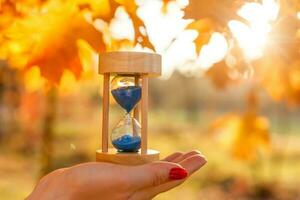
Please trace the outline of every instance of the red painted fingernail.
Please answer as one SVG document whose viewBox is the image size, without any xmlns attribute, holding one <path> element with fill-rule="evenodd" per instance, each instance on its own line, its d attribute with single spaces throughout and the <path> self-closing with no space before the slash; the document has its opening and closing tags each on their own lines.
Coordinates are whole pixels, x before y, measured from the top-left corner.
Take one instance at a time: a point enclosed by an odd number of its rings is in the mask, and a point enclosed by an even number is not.
<svg viewBox="0 0 300 200">
<path fill-rule="evenodd" d="M 184 169 L 183 168 L 175 167 L 176 168 L 172 168 L 169 173 L 169 178 L 172 180 L 178 180 L 186 178 L 188 176 L 188 172 Z"/>
</svg>

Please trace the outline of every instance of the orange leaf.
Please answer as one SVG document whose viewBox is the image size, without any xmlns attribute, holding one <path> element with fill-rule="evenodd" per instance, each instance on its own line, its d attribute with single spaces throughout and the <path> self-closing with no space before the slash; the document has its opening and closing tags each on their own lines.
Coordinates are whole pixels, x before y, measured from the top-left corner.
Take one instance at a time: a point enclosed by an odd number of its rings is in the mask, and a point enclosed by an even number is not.
<svg viewBox="0 0 300 200">
<path fill-rule="evenodd" d="M 117 8 L 118 7 L 123 5 L 126 11 L 129 15 L 133 23 L 135 34 L 134 44 L 139 43 L 144 47 L 147 47 L 153 50 L 154 50 L 154 47 L 150 41 L 147 35 L 142 33 L 140 30 L 142 28 L 146 29 L 145 28 L 144 22 L 138 17 L 136 12 L 137 10 L 137 6 L 134 0 L 109 0 L 112 11 L 114 13 Z"/>
<path fill-rule="evenodd" d="M 190 0 L 188 6 L 184 10 L 185 14 L 184 18 L 189 19 L 195 19 L 196 21 L 191 23 L 187 28 L 197 30 L 199 34 L 195 41 L 196 47 L 196 51 L 199 53 L 201 49 L 204 44 L 208 43 L 212 33 L 217 31 L 218 32 L 224 32 L 224 30 L 227 30 L 227 24 L 230 19 L 239 19 L 245 21 L 241 17 L 237 15 L 237 9 L 246 1 L 240 0 L 210 0 L 209 2 L 205 0 Z"/>
<path fill-rule="evenodd" d="M 289 103 L 296 104 L 300 104 L 300 89 L 299 85 L 300 73 L 300 62 L 299 58 L 300 54 L 300 39 L 297 33 L 300 29 L 300 24 L 296 17 L 290 16 L 283 16 L 276 24 L 275 28 L 273 30 L 270 34 L 269 40 L 271 41 L 266 48 L 267 50 L 262 58 L 254 62 L 255 71 L 258 78 L 259 76 L 260 83 L 263 87 L 269 94 L 272 98 L 278 101 L 285 101 Z"/>
<path fill-rule="evenodd" d="M 175 1 L 173 0 L 161 0 L 163 1 L 163 5 L 161 11 L 166 14 L 167 13 L 167 9 L 168 3 L 171 1 Z"/>
<path fill-rule="evenodd" d="M 224 27 L 226 26 L 229 19 L 237 18 L 241 18 L 237 15 L 237 9 L 246 1 L 242 0 L 210 0 L 209 2 L 206 0 L 189 0 L 189 5 L 184 9 L 185 13 L 185 17 L 183 18 L 190 19 L 197 19 L 195 20 L 208 18 L 211 20 L 215 23 L 216 28 L 220 27 Z"/>
<path fill-rule="evenodd" d="M 78 12 L 78 8 L 66 3 L 67 4 L 60 4 L 59 2 L 57 7 L 53 8 L 50 7 L 47 13 L 39 13 L 34 16 L 27 17 L 16 22 L 15 26 L 10 27 L 6 32 L 6 43 L 10 52 L 8 58 L 11 64 L 14 64 L 29 68 L 36 65 L 40 68 L 41 74 L 50 81 L 55 83 L 59 82 L 64 70 L 68 70 L 74 74 L 78 79 L 82 71 L 82 66 L 79 58 L 77 42 L 80 39 L 87 41 L 95 50 L 102 51 L 106 48 L 102 38 L 102 33 L 95 29 L 93 25 L 87 22 L 81 13 Z M 19 62 L 21 57 L 23 61 Z"/>
<path fill-rule="evenodd" d="M 235 114 L 229 114 L 222 117 L 218 119 L 212 124 L 211 129 L 212 133 L 216 134 L 219 141 L 222 146 L 229 151 L 232 156 L 238 159 L 254 161 L 258 158 L 258 155 L 262 155 L 262 153 L 267 153 L 270 147 L 270 143 L 269 122 L 265 117 L 259 116 L 252 112 L 247 112 L 241 115 Z"/>
<path fill-rule="evenodd" d="M 150 41 L 148 36 L 143 34 L 140 30 L 141 28 L 145 28 L 143 21 L 136 15 L 136 12 L 132 13 L 129 13 L 130 16 L 133 22 L 135 33 L 135 43 L 140 43 L 143 47 L 147 47 L 153 50 L 154 50 L 154 47 Z"/>
<path fill-rule="evenodd" d="M 218 63 L 217 63 L 207 70 L 206 75 L 218 89 L 223 89 L 227 87 L 229 83 L 233 82 L 233 81 L 229 76 L 230 68 L 226 66 L 225 62 L 224 60 Z"/>
<path fill-rule="evenodd" d="M 187 27 L 187 29 L 192 29 L 197 31 L 198 33 L 198 35 L 196 39 L 195 40 L 196 49 L 197 53 L 199 53 L 203 45 L 208 43 L 211 36 L 213 32 L 213 24 L 211 20 L 207 19 L 201 19 L 190 23 Z"/>
<path fill-rule="evenodd" d="M 109 0 L 76 0 L 76 4 L 77 3 L 80 10 L 82 10 L 86 9 L 92 11 L 92 13 L 93 17 L 98 18 L 106 19 L 112 17 L 114 13 L 114 11 L 112 11 Z"/>
</svg>

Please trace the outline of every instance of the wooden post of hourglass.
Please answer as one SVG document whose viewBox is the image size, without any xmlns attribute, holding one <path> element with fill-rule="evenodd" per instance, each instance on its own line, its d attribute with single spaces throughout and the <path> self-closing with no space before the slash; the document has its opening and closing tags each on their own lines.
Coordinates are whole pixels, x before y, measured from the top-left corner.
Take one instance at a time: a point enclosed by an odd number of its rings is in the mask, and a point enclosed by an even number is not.
<svg viewBox="0 0 300 200">
<path fill-rule="evenodd" d="M 148 149 L 148 116 L 148 81 L 149 77 L 155 77 L 161 75 L 161 56 L 155 53 L 133 52 L 107 52 L 99 55 L 99 73 L 104 75 L 103 82 L 103 93 L 102 126 L 102 149 L 95 152 L 97 161 L 114 163 L 128 165 L 136 165 L 143 164 L 155 161 L 159 159 L 159 151 Z M 135 76 L 135 85 L 139 85 L 140 78 L 142 82 L 141 89 L 141 103 L 137 104 L 134 110 L 134 116 L 137 121 L 141 120 L 141 150 L 137 152 L 118 152 L 116 149 L 108 148 L 109 118 L 109 110 L 110 76 L 121 75 L 123 74 L 133 76 Z M 141 116 L 139 116 L 141 111 Z"/>
<path fill-rule="evenodd" d="M 147 136 L 148 118 L 148 76 L 146 75 L 142 75 L 142 88 L 141 107 L 141 153 L 143 154 L 147 154 Z"/>
<path fill-rule="evenodd" d="M 140 109 L 140 105 L 138 102 L 134 109 L 134 113 L 133 115 L 135 119 L 139 122 L 139 116 L 140 112 L 139 114 Z M 135 78 L 135 86 L 139 86 L 140 85 L 139 80 L 140 80 L 140 76 L 138 75 L 136 75 Z M 137 135 L 135 130 L 133 133 L 133 136 L 136 136 Z"/>
<path fill-rule="evenodd" d="M 102 152 L 107 153 L 108 151 L 108 140 L 109 116 L 109 99 L 110 79 L 110 75 L 109 73 L 105 73 L 103 79 L 103 96 L 102 115 Z"/>
</svg>

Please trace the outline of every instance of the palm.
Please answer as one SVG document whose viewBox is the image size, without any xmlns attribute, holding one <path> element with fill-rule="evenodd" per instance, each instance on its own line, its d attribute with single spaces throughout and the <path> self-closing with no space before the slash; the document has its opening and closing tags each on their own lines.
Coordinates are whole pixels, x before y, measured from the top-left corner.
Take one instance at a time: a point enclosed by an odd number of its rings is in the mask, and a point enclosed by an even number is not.
<svg viewBox="0 0 300 200">
<path fill-rule="evenodd" d="M 42 199 L 46 200 L 59 199 L 69 199 L 76 200 L 82 199 L 97 200 L 101 199 L 110 200 L 121 200 L 125 199 L 134 200 L 140 200 L 151 199 L 160 193 L 164 192 L 173 188 L 184 182 L 187 179 L 175 180 L 171 180 L 169 176 L 170 170 L 174 168 L 183 168 L 187 171 L 188 175 L 192 174 L 204 165 L 206 162 L 205 158 L 198 151 L 192 151 L 185 154 L 179 153 L 175 153 L 160 161 L 144 165 L 136 166 L 125 166 L 107 163 L 93 162 L 83 164 L 68 168 L 56 170 L 43 178 L 39 183 L 33 192 L 28 198 L 28 200 Z"/>
</svg>

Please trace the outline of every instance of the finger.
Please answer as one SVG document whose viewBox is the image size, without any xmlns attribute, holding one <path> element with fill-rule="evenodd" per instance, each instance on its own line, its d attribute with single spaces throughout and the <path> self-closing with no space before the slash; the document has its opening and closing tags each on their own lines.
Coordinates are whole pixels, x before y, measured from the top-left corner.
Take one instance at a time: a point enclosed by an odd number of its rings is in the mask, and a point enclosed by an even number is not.
<svg viewBox="0 0 300 200">
<path fill-rule="evenodd" d="M 187 171 L 179 165 L 180 164 L 169 162 L 158 161 L 156 162 L 144 165 L 132 167 L 128 167 L 127 173 L 130 178 L 129 180 L 130 180 L 129 184 L 130 188 L 128 189 L 131 189 L 135 191 L 140 190 L 144 188 L 153 187 L 157 186 L 169 181 L 170 179 L 171 172 L 175 171 L 180 173 L 183 172 L 187 174 Z"/>
<path fill-rule="evenodd" d="M 173 181 L 162 184 L 162 185 L 150 188 L 144 189 L 135 193 L 130 199 L 131 200 L 136 200 L 151 199 L 155 197 L 157 195 L 161 193 L 169 190 L 183 183 L 186 179 L 181 180 Z M 194 155 L 184 160 L 180 163 L 182 166 L 182 167 L 186 168 L 190 176 L 192 174 L 203 166 L 207 162 L 204 156 L 198 155 Z"/>
<path fill-rule="evenodd" d="M 173 160 L 174 160 L 179 157 L 183 155 L 183 153 L 181 152 L 176 152 L 172 154 L 163 159 L 162 161 L 173 162 Z"/>
<path fill-rule="evenodd" d="M 198 154 L 191 156 L 180 162 L 179 164 L 185 168 L 189 173 L 190 175 L 197 171 L 198 170 L 207 163 L 207 162 L 206 158 L 202 155 Z"/>
<path fill-rule="evenodd" d="M 192 156 L 195 155 L 202 155 L 200 151 L 196 150 L 195 150 L 188 152 L 184 154 L 183 154 L 180 156 L 174 159 L 172 162 L 179 163 L 187 158 Z"/>
</svg>

